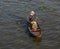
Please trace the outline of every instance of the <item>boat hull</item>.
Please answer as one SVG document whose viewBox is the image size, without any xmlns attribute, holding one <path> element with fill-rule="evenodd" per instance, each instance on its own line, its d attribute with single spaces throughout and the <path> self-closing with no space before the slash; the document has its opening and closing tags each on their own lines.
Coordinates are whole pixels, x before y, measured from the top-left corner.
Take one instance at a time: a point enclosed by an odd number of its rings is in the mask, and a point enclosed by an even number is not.
<svg viewBox="0 0 60 49">
<path fill-rule="evenodd" d="M 41 33 L 41 29 L 40 28 L 38 23 L 38 29 L 40 29 L 36 32 L 33 32 L 31 28 L 30 29 L 30 24 L 27 20 L 27 25 L 29 33 L 32 37 L 36 37 L 41 38 L 42 37 Z"/>
</svg>

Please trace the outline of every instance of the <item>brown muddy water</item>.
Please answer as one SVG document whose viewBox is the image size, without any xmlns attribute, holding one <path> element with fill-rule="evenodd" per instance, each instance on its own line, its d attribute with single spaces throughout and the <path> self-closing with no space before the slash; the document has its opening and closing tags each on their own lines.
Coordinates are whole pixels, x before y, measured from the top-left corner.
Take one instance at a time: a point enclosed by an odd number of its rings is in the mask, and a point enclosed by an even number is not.
<svg viewBox="0 0 60 49">
<path fill-rule="evenodd" d="M 58 0 L 0 0 L 0 49 L 60 49 L 60 1 Z M 32 38 L 30 37 L 29 36 L 26 32 L 25 34 L 26 30 L 26 17 L 29 16 L 29 12 L 32 10 L 35 10 L 36 12 L 37 17 L 38 15 L 38 21 L 40 26 L 42 30 L 42 32 L 41 32 L 43 37 L 41 42 L 34 42 Z M 44 11 L 40 11 L 38 8 L 42 6 L 47 6 L 47 7 Z M 53 10 L 49 8 L 54 8 L 57 10 L 54 11 L 50 11 Z M 49 9 L 51 10 L 48 10 Z"/>
</svg>

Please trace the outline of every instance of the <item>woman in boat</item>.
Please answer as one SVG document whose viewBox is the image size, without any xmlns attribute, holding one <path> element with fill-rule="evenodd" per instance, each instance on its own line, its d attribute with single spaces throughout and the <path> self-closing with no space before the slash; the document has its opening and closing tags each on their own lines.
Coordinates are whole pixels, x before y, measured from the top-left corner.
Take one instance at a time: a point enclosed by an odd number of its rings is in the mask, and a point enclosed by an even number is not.
<svg viewBox="0 0 60 49">
<path fill-rule="evenodd" d="M 31 11 L 30 14 L 30 16 L 26 18 L 28 18 L 28 21 L 36 20 L 35 11 Z"/>
<path fill-rule="evenodd" d="M 27 21 L 30 26 L 31 22 L 32 21 L 35 19 L 35 12 L 33 11 L 31 11 L 29 16 L 27 17 Z"/>
<path fill-rule="evenodd" d="M 38 25 L 37 27 L 37 23 L 34 19 L 32 22 L 31 20 L 32 29 L 33 31 L 37 31 Z"/>
</svg>

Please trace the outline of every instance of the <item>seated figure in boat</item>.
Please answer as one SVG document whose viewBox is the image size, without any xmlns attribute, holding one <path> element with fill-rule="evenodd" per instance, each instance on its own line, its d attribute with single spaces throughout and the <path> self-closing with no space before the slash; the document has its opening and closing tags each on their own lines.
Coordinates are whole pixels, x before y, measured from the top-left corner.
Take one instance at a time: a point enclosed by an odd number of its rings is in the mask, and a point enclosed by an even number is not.
<svg viewBox="0 0 60 49">
<path fill-rule="evenodd" d="M 32 29 L 33 31 L 37 31 L 38 25 L 37 27 L 37 23 L 34 19 L 32 22 L 31 20 Z"/>
<path fill-rule="evenodd" d="M 31 16 L 27 17 L 29 23 L 31 20 L 36 20 L 37 17 L 35 15 L 35 11 L 31 11 L 30 14 L 30 15 Z"/>
</svg>

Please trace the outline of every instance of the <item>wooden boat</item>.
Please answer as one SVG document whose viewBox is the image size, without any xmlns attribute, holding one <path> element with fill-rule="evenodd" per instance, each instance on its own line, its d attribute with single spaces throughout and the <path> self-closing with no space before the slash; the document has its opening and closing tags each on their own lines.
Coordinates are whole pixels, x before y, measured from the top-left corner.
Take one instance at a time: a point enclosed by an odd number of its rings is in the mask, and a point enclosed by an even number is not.
<svg viewBox="0 0 60 49">
<path fill-rule="evenodd" d="M 31 24 L 28 20 L 27 23 L 27 27 L 29 31 L 29 34 L 33 36 L 33 37 L 37 37 L 41 38 L 42 37 L 41 32 L 41 28 L 40 28 L 38 23 L 37 22 L 38 28 L 37 26 L 37 31 L 32 31 L 31 26 Z"/>
</svg>

